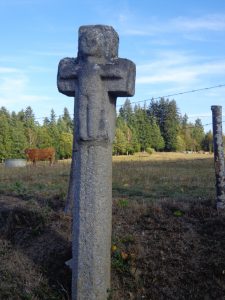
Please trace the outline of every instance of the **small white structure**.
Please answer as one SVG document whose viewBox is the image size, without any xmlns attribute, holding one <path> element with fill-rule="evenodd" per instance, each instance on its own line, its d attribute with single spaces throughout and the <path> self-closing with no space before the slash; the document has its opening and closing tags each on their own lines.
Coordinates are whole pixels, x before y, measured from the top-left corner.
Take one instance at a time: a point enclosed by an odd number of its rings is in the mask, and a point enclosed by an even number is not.
<svg viewBox="0 0 225 300">
<path fill-rule="evenodd" d="M 27 163 L 25 159 L 6 159 L 5 162 L 5 167 L 9 168 L 20 167 L 25 167 Z"/>
</svg>

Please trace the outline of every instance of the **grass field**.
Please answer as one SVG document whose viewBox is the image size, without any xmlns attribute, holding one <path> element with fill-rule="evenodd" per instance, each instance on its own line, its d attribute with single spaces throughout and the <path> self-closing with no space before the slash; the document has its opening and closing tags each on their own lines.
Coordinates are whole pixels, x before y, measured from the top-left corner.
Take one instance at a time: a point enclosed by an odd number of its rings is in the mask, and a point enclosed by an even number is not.
<svg viewBox="0 0 225 300">
<path fill-rule="evenodd" d="M 113 225 L 112 248 L 112 289 L 108 299 L 224 299 L 225 291 L 224 275 L 225 271 L 225 240 L 224 236 L 225 220 L 223 216 L 219 216 L 215 209 L 215 179 L 212 154 L 155 153 L 151 155 L 141 153 L 136 155 L 113 157 Z M 18 169 L 6 169 L 1 164 L 0 174 L 0 299 L 70 299 L 70 284 L 71 272 L 64 262 L 71 258 L 71 218 L 63 213 L 69 173 L 70 161 L 60 161 L 50 168 L 48 164 L 40 163 L 36 168 L 32 166 Z"/>
<path fill-rule="evenodd" d="M 151 156 L 145 155 L 139 155 L 131 157 L 114 157 L 113 182 L 113 190 L 115 194 L 126 195 L 137 197 L 146 202 L 163 200 L 177 201 L 202 200 L 212 200 L 215 196 L 215 192 L 214 185 L 215 185 L 213 165 L 213 156 L 196 154 L 170 153 L 157 153 Z"/>
</svg>

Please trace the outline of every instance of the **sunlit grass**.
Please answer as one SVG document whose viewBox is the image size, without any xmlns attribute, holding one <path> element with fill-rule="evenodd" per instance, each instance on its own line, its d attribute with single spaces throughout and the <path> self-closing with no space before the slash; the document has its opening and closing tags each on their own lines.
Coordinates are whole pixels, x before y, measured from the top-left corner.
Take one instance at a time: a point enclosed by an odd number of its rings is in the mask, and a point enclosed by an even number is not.
<svg viewBox="0 0 225 300">
<path fill-rule="evenodd" d="M 29 164 L 27 167 L 13 168 L 5 168 L 3 164 L 0 167 L 0 193 L 8 195 L 19 196 L 25 199 L 39 198 L 46 199 L 50 199 L 54 197 L 60 197 L 64 198 L 66 194 L 68 183 L 69 174 L 70 166 L 70 161 L 63 161 L 55 164 L 55 165 L 50 167 L 48 163 L 40 163 L 35 167 Z"/>
<path fill-rule="evenodd" d="M 213 160 L 213 156 L 208 154 L 163 153 L 156 153 L 149 155 L 146 153 L 141 153 L 131 156 L 119 156 L 113 157 L 113 197 L 127 197 L 131 199 L 146 201 L 155 201 L 165 199 L 189 201 L 187 200 L 211 200 L 215 198 L 215 181 Z M 31 165 L 24 168 L 5 168 L 4 165 L 0 165 L 0 193 L 7 194 L 18 195 L 27 198 L 39 197 L 44 198 L 49 198 L 58 196 L 64 199 L 67 191 L 70 166 L 70 161 L 61 161 L 51 167 L 46 163 L 39 163 L 36 168 Z"/>
<path fill-rule="evenodd" d="M 215 191 L 214 187 L 215 183 L 214 174 L 213 159 L 212 155 L 198 154 L 170 153 L 156 153 L 152 155 L 143 154 L 134 156 L 113 157 L 113 188 L 114 194 L 126 195 L 130 197 L 140 198 L 144 197 L 146 201 L 151 200 L 156 200 L 154 201 L 165 199 L 178 200 L 212 200 L 215 196 Z"/>
</svg>

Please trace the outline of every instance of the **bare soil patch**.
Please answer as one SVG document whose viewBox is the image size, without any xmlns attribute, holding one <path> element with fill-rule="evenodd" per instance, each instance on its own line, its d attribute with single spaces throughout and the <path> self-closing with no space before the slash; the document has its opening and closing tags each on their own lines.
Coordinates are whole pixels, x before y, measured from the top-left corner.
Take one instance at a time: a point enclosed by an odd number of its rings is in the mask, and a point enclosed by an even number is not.
<svg viewBox="0 0 225 300">
<path fill-rule="evenodd" d="M 113 273 L 114 299 L 207 299 L 225 299 L 225 263 L 224 259 L 225 251 L 225 218 L 218 215 L 216 210 L 211 207 L 211 204 L 205 202 L 185 204 L 163 202 L 160 204 L 146 207 L 143 214 L 143 207 L 136 205 L 136 214 L 130 215 L 129 207 L 122 209 L 114 208 L 114 234 L 120 242 L 119 247 L 128 254 L 127 265 L 129 266 L 126 271 L 114 268 Z M 124 242 L 126 236 L 130 237 L 128 242 Z"/>
</svg>

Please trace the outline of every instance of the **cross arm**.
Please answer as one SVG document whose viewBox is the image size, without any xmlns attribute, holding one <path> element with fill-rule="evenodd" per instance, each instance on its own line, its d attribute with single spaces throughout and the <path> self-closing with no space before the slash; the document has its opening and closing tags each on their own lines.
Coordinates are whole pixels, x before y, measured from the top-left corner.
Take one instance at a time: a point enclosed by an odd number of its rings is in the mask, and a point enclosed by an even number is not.
<svg viewBox="0 0 225 300">
<path fill-rule="evenodd" d="M 123 59 L 119 58 L 114 60 L 113 59 L 112 63 L 109 63 L 103 66 L 102 65 L 103 73 L 101 76 L 102 78 L 105 82 L 108 92 L 114 96 L 119 97 L 133 96 L 135 92 L 135 86 L 136 68 L 135 64 L 131 61 L 127 59 Z"/>
<path fill-rule="evenodd" d="M 59 62 L 57 78 L 57 85 L 59 92 L 64 94 L 68 96 L 74 97 L 75 95 L 75 87 L 76 83 L 78 66 L 77 63 L 77 59 L 75 58 L 64 58 Z"/>
</svg>

